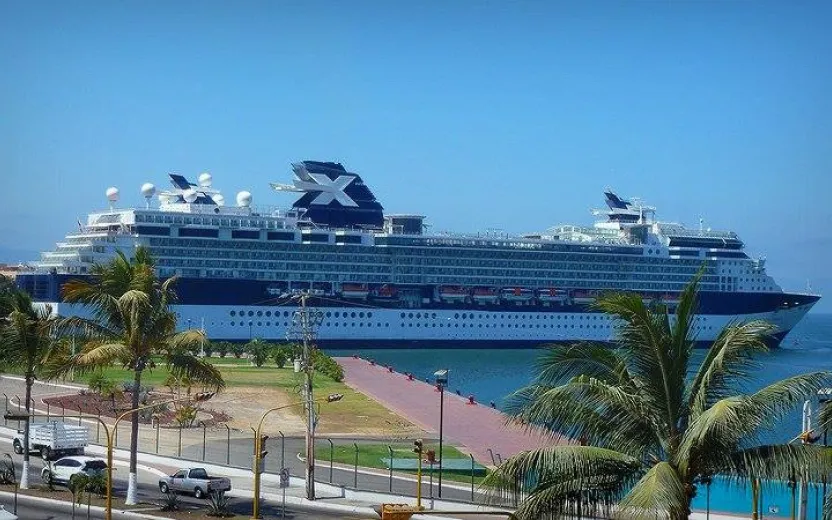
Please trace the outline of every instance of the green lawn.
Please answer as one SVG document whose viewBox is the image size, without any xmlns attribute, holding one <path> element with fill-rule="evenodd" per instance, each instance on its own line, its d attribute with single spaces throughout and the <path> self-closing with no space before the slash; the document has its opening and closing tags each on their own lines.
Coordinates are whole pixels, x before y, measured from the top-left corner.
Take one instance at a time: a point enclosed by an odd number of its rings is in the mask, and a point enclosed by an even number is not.
<svg viewBox="0 0 832 520">
<path fill-rule="evenodd" d="M 313 384 L 316 397 L 324 397 L 330 394 L 338 393 L 344 396 L 340 402 L 321 405 L 320 433 L 366 433 L 370 430 L 395 432 L 414 429 L 410 424 L 375 401 L 352 389 L 343 383 L 336 382 L 322 374 L 316 374 Z M 278 389 L 295 396 L 301 381 L 302 374 L 296 374 L 290 366 L 281 369 L 273 364 L 256 367 L 250 365 L 248 360 L 232 358 L 209 358 L 212 362 L 216 359 L 218 368 L 222 374 L 229 392 L 236 387 L 262 387 Z M 142 384 L 151 386 L 160 391 L 168 391 L 164 385 L 169 373 L 165 367 L 157 361 L 157 367 L 143 372 Z M 103 370 L 105 376 L 119 384 L 123 381 L 131 381 L 132 373 L 118 366 L 114 366 Z M 75 376 L 74 382 L 86 384 L 91 374 Z M 303 413 L 299 405 L 295 413 Z M 227 363 L 232 361 L 236 364 Z"/>
<path fill-rule="evenodd" d="M 358 443 L 358 466 L 367 468 L 388 469 L 384 462 L 390 458 L 390 452 L 387 444 L 366 444 Z M 332 451 L 332 460 L 337 463 L 347 464 L 351 466 L 355 464 L 355 448 L 352 444 L 344 445 L 336 444 Z M 417 457 L 412 444 L 391 444 L 394 458 L 416 459 Z M 443 479 L 467 483 L 471 482 L 471 470 L 453 470 L 443 469 Z M 443 456 L 445 460 L 454 459 L 470 460 L 470 457 L 452 446 L 443 445 Z M 330 461 L 330 445 L 326 443 L 318 443 L 316 450 L 318 461 Z M 474 480 L 477 485 L 482 481 L 485 475 L 482 469 L 478 469 L 475 473 Z M 424 451 L 431 449 L 438 453 L 438 445 L 429 445 L 425 444 Z M 427 463 L 423 468 L 423 473 L 427 476 L 429 469 Z M 395 470 L 398 472 L 416 474 L 416 471 L 407 471 Z"/>
</svg>

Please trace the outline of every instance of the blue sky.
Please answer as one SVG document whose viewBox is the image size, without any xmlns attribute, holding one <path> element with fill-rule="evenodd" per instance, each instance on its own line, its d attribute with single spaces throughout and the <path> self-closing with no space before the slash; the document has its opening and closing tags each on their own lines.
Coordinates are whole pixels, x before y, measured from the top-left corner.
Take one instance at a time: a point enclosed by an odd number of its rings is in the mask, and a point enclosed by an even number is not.
<svg viewBox="0 0 832 520">
<path fill-rule="evenodd" d="M 0 195 L 0 259 L 14 262 L 51 246 L 92 209 L 105 207 L 104 189 L 119 186 L 124 204 L 140 204 L 139 185 L 148 181 L 164 186 L 166 171 L 191 175 L 208 169 L 228 195 L 245 188 L 253 192 L 255 203 L 289 205 L 292 199 L 269 191 L 267 182 L 289 180 L 289 162 L 305 159 L 336 160 L 362 175 L 388 211 L 426 213 L 435 229 L 470 231 L 498 228 L 511 232 L 535 231 L 563 222 L 591 223 L 589 208 L 602 206 L 601 191 L 607 186 L 657 205 L 660 218 L 696 225 L 701 215 L 708 226 L 738 231 L 752 253 L 767 256 L 769 271 L 787 289 L 812 288 L 832 297 L 832 260 L 830 146 L 832 129 L 832 38 L 828 30 L 832 6 L 829 2 L 673 1 L 580 2 L 470 1 L 446 2 L 14 2 L 0 0 L 0 170 L 5 188 Z M 832 311 L 831 297 L 820 308 Z"/>
</svg>

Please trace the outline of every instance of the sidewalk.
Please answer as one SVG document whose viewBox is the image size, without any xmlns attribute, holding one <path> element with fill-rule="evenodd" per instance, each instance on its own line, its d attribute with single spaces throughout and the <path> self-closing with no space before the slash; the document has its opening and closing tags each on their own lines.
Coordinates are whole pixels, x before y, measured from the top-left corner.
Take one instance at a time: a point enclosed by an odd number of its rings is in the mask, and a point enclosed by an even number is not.
<svg viewBox="0 0 832 520">
<path fill-rule="evenodd" d="M 468 399 L 445 391 L 443 435 L 446 442 L 464 445 L 479 463 L 490 466 L 494 464 L 494 458 L 503 460 L 520 452 L 567 441 L 554 440 L 542 433 L 526 432 L 522 427 L 506 424 L 507 417 L 496 410 L 478 403 L 469 405 Z M 440 424 L 439 409 L 439 393 L 433 385 L 417 380 L 411 380 L 404 374 L 393 371 L 360 358 L 340 357 L 335 359 L 344 369 L 345 383 L 356 390 L 369 396 L 427 431 L 438 433 Z"/>
</svg>

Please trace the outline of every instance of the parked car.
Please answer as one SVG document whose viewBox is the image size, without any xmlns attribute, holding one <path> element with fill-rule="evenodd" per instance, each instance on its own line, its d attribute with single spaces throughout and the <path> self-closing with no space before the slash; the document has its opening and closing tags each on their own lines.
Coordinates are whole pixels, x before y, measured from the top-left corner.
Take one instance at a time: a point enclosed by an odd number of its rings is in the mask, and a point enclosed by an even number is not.
<svg viewBox="0 0 832 520">
<path fill-rule="evenodd" d="M 223 477 L 213 477 L 209 476 L 204 468 L 185 468 L 179 470 L 171 476 L 163 477 L 159 482 L 159 488 L 162 493 L 167 493 L 171 491 L 186 493 L 192 493 L 195 498 L 203 498 L 212 492 L 223 492 L 231 490 L 231 484 L 230 479 Z"/>
<path fill-rule="evenodd" d="M 89 437 L 87 428 L 83 426 L 68 425 L 58 421 L 54 421 L 41 424 L 32 424 L 30 428 L 29 445 L 29 451 L 39 453 L 44 460 L 53 460 L 65 455 L 82 455 L 88 443 Z M 23 454 L 24 435 L 23 430 L 18 430 L 13 440 L 13 451 L 18 454 Z"/>
<path fill-rule="evenodd" d="M 104 460 L 91 457 L 81 456 L 68 456 L 60 459 L 51 464 L 51 467 L 44 467 L 41 473 L 42 480 L 47 483 L 50 478 L 55 483 L 68 485 L 76 475 L 84 474 L 91 477 L 103 474 L 107 469 L 107 465 Z"/>
</svg>

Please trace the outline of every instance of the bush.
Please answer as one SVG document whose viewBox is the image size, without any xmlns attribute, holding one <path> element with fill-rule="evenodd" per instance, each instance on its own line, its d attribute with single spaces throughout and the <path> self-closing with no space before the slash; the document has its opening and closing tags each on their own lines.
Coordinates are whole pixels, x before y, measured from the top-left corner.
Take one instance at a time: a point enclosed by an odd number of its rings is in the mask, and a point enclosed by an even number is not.
<svg viewBox="0 0 832 520">
<path fill-rule="evenodd" d="M 161 506 L 161 511 L 167 512 L 178 511 L 180 508 L 180 501 L 178 495 L 173 491 L 169 491 L 163 495 L 163 502 Z"/>
<path fill-rule="evenodd" d="M 209 500 L 208 509 L 206 513 L 207 516 L 226 518 L 234 516 L 230 511 L 229 504 L 229 499 L 223 491 L 212 491 L 209 495 Z"/>
<path fill-rule="evenodd" d="M 100 372 L 94 372 L 90 377 L 88 383 L 88 387 L 91 392 L 101 395 L 105 395 L 108 391 L 112 389 L 114 385 L 113 381 L 106 377 Z"/>
<path fill-rule="evenodd" d="M 250 341 L 246 346 L 246 350 L 248 353 L 253 364 L 257 367 L 262 367 L 266 362 L 270 354 L 271 346 L 267 343 L 258 339 Z"/>
<path fill-rule="evenodd" d="M 312 360 L 314 369 L 330 378 L 334 381 L 339 382 L 343 381 L 344 376 L 343 369 L 334 359 L 320 350 L 314 349 L 312 352 Z"/>
<path fill-rule="evenodd" d="M 230 350 L 233 355 L 236 358 L 240 359 L 245 351 L 245 345 L 238 343 L 232 343 L 230 346 Z"/>
<path fill-rule="evenodd" d="M 274 361 L 278 368 L 284 368 L 288 360 L 286 351 L 281 348 L 276 348 L 273 352 L 273 357 Z"/>
<path fill-rule="evenodd" d="M 220 358 L 225 358 L 228 353 L 230 349 L 230 346 L 228 342 L 223 341 L 215 343 L 215 348 L 216 352 Z"/>
</svg>

